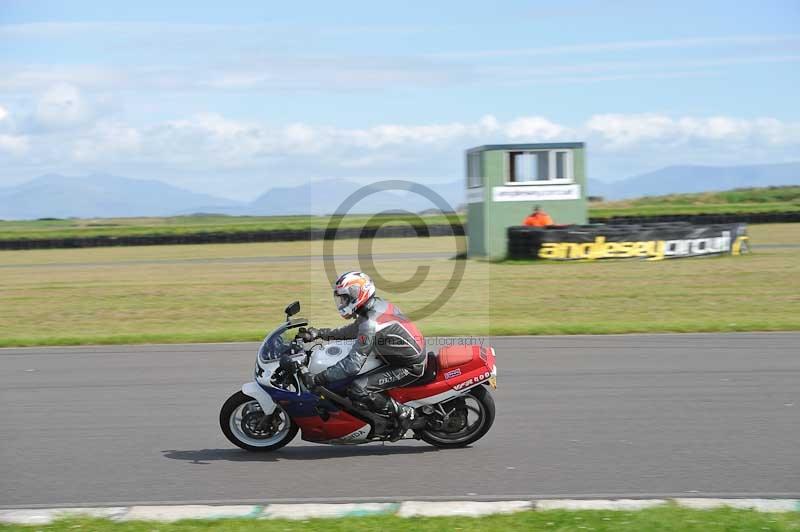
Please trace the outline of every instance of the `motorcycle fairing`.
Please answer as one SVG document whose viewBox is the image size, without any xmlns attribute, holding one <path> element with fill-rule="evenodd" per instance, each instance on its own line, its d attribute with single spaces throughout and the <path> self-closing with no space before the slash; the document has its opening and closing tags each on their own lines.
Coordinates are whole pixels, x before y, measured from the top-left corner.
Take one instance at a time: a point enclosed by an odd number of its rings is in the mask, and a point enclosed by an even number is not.
<svg viewBox="0 0 800 532">
<path fill-rule="evenodd" d="M 242 392 L 257 401 L 265 414 L 271 414 L 275 409 L 275 403 L 269 393 L 257 382 L 247 382 L 242 387 Z"/>
<path fill-rule="evenodd" d="M 343 410 L 329 412 L 328 420 L 324 420 L 318 415 L 292 418 L 301 430 L 301 436 L 303 440 L 313 442 L 342 443 L 359 443 L 365 440 L 370 432 L 370 425 Z"/>
<path fill-rule="evenodd" d="M 369 424 L 344 410 L 330 400 L 322 399 L 317 395 L 306 391 L 299 393 L 259 384 L 258 386 L 272 403 L 272 411 L 275 407 L 275 403 L 279 404 L 296 424 L 300 427 L 302 440 L 323 443 L 360 443 L 366 440 L 372 428 Z M 348 383 L 342 382 L 336 387 L 344 387 Z M 324 414 L 326 419 L 322 418 L 320 414 Z"/>
</svg>

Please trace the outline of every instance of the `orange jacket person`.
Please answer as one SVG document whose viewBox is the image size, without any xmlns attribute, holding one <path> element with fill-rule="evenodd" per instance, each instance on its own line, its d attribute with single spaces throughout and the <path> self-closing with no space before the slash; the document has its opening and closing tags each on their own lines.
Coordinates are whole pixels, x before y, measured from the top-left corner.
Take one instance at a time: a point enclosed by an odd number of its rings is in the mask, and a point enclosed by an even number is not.
<svg viewBox="0 0 800 532">
<path fill-rule="evenodd" d="M 537 205 L 534 210 L 529 216 L 524 219 L 523 225 L 527 226 L 540 227 L 544 227 L 554 225 L 553 219 Z"/>
</svg>

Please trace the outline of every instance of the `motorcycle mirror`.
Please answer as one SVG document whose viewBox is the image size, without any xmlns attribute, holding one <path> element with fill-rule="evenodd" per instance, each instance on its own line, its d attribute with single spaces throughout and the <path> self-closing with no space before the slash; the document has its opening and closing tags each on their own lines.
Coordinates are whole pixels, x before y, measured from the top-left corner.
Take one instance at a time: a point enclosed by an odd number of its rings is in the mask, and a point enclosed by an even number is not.
<svg viewBox="0 0 800 532">
<path fill-rule="evenodd" d="M 300 311 L 300 302 L 298 301 L 294 301 L 286 307 L 285 312 L 287 316 L 287 318 L 292 316 L 296 314 Z"/>
</svg>

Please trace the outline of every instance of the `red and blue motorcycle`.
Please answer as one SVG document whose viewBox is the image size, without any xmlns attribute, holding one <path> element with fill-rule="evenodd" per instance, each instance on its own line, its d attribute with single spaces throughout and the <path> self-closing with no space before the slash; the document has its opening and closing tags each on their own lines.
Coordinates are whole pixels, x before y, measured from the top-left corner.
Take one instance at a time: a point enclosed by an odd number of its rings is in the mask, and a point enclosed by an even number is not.
<svg viewBox="0 0 800 532">
<path fill-rule="evenodd" d="M 286 445 L 301 431 L 303 441 L 328 444 L 356 444 L 388 440 L 396 428 L 395 418 L 368 410 L 346 398 L 344 390 L 351 380 L 334 383 L 310 390 L 305 387 L 302 374 L 308 372 L 315 374 L 336 363 L 349 352 L 353 341 L 304 342 L 302 336 L 309 322 L 302 318 L 293 318 L 301 309 L 298 301 L 286 307 L 286 321 L 266 336 L 258 351 L 255 368 L 255 380 L 247 383 L 223 404 L 220 414 L 220 426 L 226 437 L 234 444 L 245 450 L 259 452 L 276 450 Z M 477 441 L 488 432 L 494 422 L 495 408 L 489 388 L 496 388 L 497 369 L 494 349 L 477 345 L 449 345 L 434 353 L 429 353 L 425 373 L 410 385 L 389 390 L 389 394 L 398 402 L 416 408 L 416 419 L 402 439 L 419 439 L 441 448 L 463 447 Z M 374 354 L 367 359 L 359 375 L 378 370 L 384 363 Z"/>
</svg>

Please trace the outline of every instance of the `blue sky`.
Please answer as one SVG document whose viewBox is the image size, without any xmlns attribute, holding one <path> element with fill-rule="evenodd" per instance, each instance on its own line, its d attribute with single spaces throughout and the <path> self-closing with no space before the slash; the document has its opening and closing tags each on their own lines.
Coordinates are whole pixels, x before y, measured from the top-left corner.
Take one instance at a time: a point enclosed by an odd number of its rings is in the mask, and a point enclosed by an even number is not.
<svg viewBox="0 0 800 532">
<path fill-rule="evenodd" d="M 673 164 L 743 164 L 800 160 L 800 109 L 796 94 L 800 79 L 800 1 L 704 2 L 416 2 L 406 5 L 365 2 L 266 3 L 262 2 L 54 2 L 1 0 L 0 5 L 0 186 L 14 185 L 50 171 L 72 175 L 106 172 L 132 177 L 156 178 L 199 191 L 235 198 L 249 198 L 271 187 L 306 179 L 407 177 L 430 182 L 450 181 L 463 175 L 463 149 L 484 143 L 585 140 L 589 146 L 589 176 L 610 181 Z"/>
</svg>

